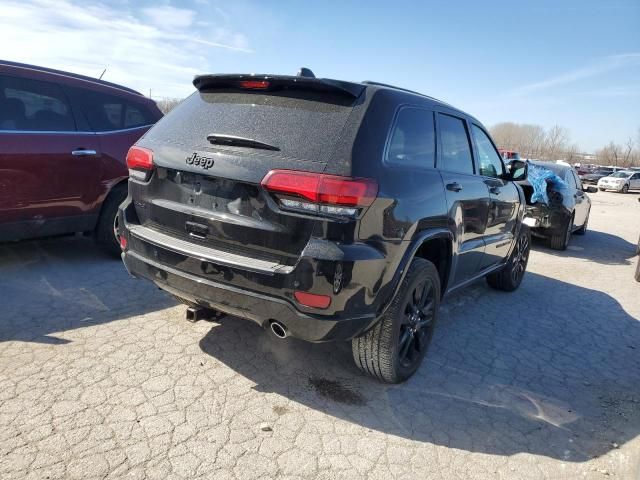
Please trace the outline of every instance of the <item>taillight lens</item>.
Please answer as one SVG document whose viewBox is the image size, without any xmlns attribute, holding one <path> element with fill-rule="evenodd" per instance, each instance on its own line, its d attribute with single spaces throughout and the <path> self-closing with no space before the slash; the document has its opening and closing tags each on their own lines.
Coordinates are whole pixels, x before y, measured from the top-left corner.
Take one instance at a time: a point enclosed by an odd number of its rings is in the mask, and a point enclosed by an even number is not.
<svg viewBox="0 0 640 480">
<path fill-rule="evenodd" d="M 154 168 L 153 156 L 153 152 L 148 149 L 136 146 L 132 146 L 128 151 L 126 161 L 130 176 L 139 180 L 147 181 Z"/>
<path fill-rule="evenodd" d="M 345 177 L 308 172 L 285 170 L 272 170 L 264 178 L 261 183 L 266 190 L 279 196 L 281 205 L 286 208 L 297 209 L 312 213 L 323 213 L 331 215 L 346 215 L 353 216 L 357 214 L 360 208 L 366 207 L 372 204 L 376 197 L 378 188 L 377 184 L 373 179 Z"/>
</svg>

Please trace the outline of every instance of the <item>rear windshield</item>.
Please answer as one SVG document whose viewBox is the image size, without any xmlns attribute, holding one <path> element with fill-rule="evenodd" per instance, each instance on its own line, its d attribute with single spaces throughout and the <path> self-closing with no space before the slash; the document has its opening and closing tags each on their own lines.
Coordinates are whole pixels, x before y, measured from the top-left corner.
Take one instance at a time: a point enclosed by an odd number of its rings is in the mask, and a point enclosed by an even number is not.
<svg viewBox="0 0 640 480">
<path fill-rule="evenodd" d="M 270 94 L 241 92 L 204 92 L 194 93 L 166 116 L 146 136 L 147 140 L 168 142 L 186 145 L 192 148 L 238 149 L 240 147 L 213 146 L 207 140 L 207 136 L 212 134 L 244 137 L 277 147 L 280 151 L 253 150 L 260 153 L 311 161 L 327 161 L 353 107 L 354 99 L 324 93 L 304 92 L 274 93 Z M 241 148 L 248 153 L 253 149 Z"/>
</svg>

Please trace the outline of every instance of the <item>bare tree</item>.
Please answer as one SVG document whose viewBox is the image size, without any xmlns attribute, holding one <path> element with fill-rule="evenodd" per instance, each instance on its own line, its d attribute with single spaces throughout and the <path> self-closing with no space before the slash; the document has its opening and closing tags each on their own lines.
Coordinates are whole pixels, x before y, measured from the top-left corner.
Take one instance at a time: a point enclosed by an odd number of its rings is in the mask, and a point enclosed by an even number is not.
<svg viewBox="0 0 640 480">
<path fill-rule="evenodd" d="M 632 166 L 632 154 L 634 149 L 635 143 L 632 137 L 629 137 L 627 141 L 622 150 L 621 159 L 621 165 L 624 167 L 628 167 Z"/>
<path fill-rule="evenodd" d="M 548 160 L 554 160 L 558 159 L 562 152 L 566 150 L 569 138 L 569 134 L 566 128 L 555 125 L 546 133 L 546 137 L 544 147 L 543 157 Z"/>
<path fill-rule="evenodd" d="M 569 147 L 569 133 L 567 129 L 557 125 L 546 131 L 542 126 L 529 124 L 517 124 L 509 122 L 505 122 L 495 125 L 490 129 L 492 136 L 501 148 L 518 151 L 523 158 L 554 160 L 559 159 Z M 573 153 L 577 153 L 578 149 L 576 146 Z"/>
<path fill-rule="evenodd" d="M 621 147 L 610 140 L 609 144 L 604 147 L 596 152 L 597 160 L 600 165 L 610 165 L 617 166 L 620 159 L 621 153 Z"/>
<path fill-rule="evenodd" d="M 578 145 L 574 143 L 575 144 L 572 144 L 565 150 L 564 155 L 564 160 L 567 162 L 571 163 L 575 163 L 579 161 L 583 157 L 579 156 L 580 150 Z"/>
<path fill-rule="evenodd" d="M 163 98 L 156 101 L 157 106 L 165 115 L 174 108 L 182 101 L 182 99 L 172 98 Z"/>
</svg>

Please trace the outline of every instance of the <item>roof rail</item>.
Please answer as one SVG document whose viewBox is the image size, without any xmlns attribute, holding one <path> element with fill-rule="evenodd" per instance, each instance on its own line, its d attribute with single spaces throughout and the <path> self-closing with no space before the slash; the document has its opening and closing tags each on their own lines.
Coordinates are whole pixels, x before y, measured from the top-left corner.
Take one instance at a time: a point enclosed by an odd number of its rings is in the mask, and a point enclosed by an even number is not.
<svg viewBox="0 0 640 480">
<path fill-rule="evenodd" d="M 447 103 L 434 97 L 429 96 L 422 93 L 400 87 L 395 86 L 393 85 L 380 82 L 367 80 L 360 83 L 368 85 L 378 86 L 390 88 L 401 91 L 421 96 L 438 102 L 444 105 L 454 108 L 456 108 Z"/>
<path fill-rule="evenodd" d="M 88 81 L 110 87 L 118 89 L 142 96 L 142 93 L 128 87 L 96 78 L 55 69 L 39 66 L 4 60 L 0 60 L 0 65 L 4 65 L 17 67 L 50 73 L 77 79 Z"/>
</svg>

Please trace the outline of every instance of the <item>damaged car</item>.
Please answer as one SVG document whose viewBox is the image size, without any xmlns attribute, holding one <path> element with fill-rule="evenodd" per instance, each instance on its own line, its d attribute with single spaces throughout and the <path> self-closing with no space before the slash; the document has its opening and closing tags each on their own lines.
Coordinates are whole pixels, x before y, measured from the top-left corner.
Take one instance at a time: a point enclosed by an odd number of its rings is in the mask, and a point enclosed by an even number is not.
<svg viewBox="0 0 640 480">
<path fill-rule="evenodd" d="M 519 182 L 524 192 L 527 202 L 525 223 L 531 228 L 532 235 L 548 239 L 551 248 L 557 250 L 566 250 L 572 234 L 584 235 L 587 229 L 591 205 L 591 201 L 585 192 L 596 193 L 598 188 L 590 186 L 584 186 L 573 168 L 569 164 L 534 161 L 528 161 L 529 169 L 527 179 Z"/>
</svg>

